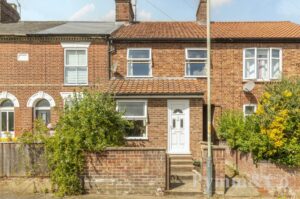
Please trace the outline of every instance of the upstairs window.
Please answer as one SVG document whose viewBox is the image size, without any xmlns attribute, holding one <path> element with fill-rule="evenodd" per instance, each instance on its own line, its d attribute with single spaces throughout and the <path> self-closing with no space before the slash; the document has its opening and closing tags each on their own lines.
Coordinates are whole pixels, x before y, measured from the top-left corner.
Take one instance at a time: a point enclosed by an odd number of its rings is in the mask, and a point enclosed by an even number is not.
<svg viewBox="0 0 300 199">
<path fill-rule="evenodd" d="M 282 73 L 282 50 L 277 48 L 250 48 L 248 49 L 244 49 L 244 66 L 243 73 L 244 79 L 249 80 L 267 81 L 272 80 L 276 80 L 281 79 Z"/>
<path fill-rule="evenodd" d="M 87 49 L 67 49 L 69 48 L 65 49 L 65 84 L 68 85 L 87 85 L 88 83 L 88 60 Z"/>
<path fill-rule="evenodd" d="M 127 139 L 143 139 L 147 138 L 147 101 L 125 101 L 121 100 L 123 101 L 118 101 L 117 106 L 118 111 L 123 112 L 124 114 L 124 118 L 133 122 L 133 128 L 128 131 L 127 134 Z"/>
<path fill-rule="evenodd" d="M 257 107 L 257 105 L 255 104 L 247 104 L 245 105 L 244 106 L 244 111 L 243 109 L 244 115 L 245 117 L 253 115 L 256 111 Z"/>
<path fill-rule="evenodd" d="M 193 48 L 195 49 L 190 48 L 192 49 L 186 49 L 186 64 L 185 75 L 188 77 L 206 77 L 207 73 L 207 66 L 206 68 L 207 62 L 207 50 L 205 49 L 201 49 Z"/>
<path fill-rule="evenodd" d="M 127 72 L 127 76 L 130 77 L 151 77 L 152 75 L 152 60 L 151 49 L 128 49 L 127 56 L 128 63 Z"/>
</svg>

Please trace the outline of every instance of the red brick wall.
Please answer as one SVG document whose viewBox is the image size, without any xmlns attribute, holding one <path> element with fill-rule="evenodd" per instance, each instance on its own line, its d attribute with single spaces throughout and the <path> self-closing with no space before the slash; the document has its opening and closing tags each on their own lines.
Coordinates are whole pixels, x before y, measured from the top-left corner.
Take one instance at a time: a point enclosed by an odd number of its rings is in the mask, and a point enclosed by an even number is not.
<svg viewBox="0 0 300 199">
<path fill-rule="evenodd" d="M 226 164 L 227 164 L 237 169 L 241 175 L 245 175 L 248 179 L 252 183 L 263 191 L 268 193 L 274 196 L 279 196 L 285 193 L 292 196 L 296 196 L 295 198 L 300 197 L 300 169 L 286 168 L 288 167 L 281 166 L 266 162 L 261 162 L 257 164 L 254 164 L 251 154 L 245 154 L 238 152 L 234 150 L 230 150 L 227 146 L 226 151 Z"/>
<path fill-rule="evenodd" d="M 261 95 L 265 83 L 257 82 L 255 88 L 252 93 L 247 94 L 243 92 L 243 86 L 246 82 L 243 79 L 243 49 L 253 47 L 263 47 L 267 48 L 274 47 L 278 47 L 283 49 L 283 76 L 286 77 L 294 75 L 300 76 L 300 44 L 286 43 L 214 43 L 212 46 L 212 103 L 216 106 L 214 115 L 216 116 L 220 115 L 223 110 L 230 109 L 237 109 L 243 111 L 243 104 L 257 103 L 256 98 Z M 127 48 L 152 48 L 153 66 L 152 70 L 153 78 L 180 78 L 184 79 L 185 71 L 185 48 L 196 47 L 205 48 L 206 44 L 202 43 L 115 43 L 116 52 L 113 56 L 113 63 L 118 65 L 114 78 L 126 78 L 127 72 Z M 205 78 L 199 78 L 198 80 L 203 83 L 202 90 L 205 94 L 207 87 Z M 206 94 L 203 99 L 206 101 Z"/>
<path fill-rule="evenodd" d="M 15 108 L 15 130 L 17 135 L 21 133 L 24 129 L 30 129 L 32 126 L 33 109 L 27 107 L 27 102 L 31 96 L 40 91 L 44 91 L 53 97 L 57 106 L 51 110 L 51 122 L 54 123 L 58 119 L 59 111 L 63 104 L 63 101 L 60 95 L 60 92 L 66 92 L 83 91 L 83 89 L 92 88 L 96 86 L 98 90 L 103 90 L 103 86 L 108 83 L 109 75 L 107 64 L 108 57 L 107 52 L 107 44 L 103 41 L 93 41 L 88 49 L 88 64 L 89 86 L 80 87 L 64 86 L 64 50 L 59 41 L 53 42 L 40 42 L 33 40 L 34 41 L 4 43 L 0 43 L 0 65 L 1 69 L 0 78 L 0 92 L 6 91 L 16 96 L 20 104 L 20 108 Z M 29 62 L 21 62 L 17 61 L 17 53 L 29 53 Z"/>
<path fill-rule="evenodd" d="M 85 188 L 90 192 L 105 194 L 156 194 L 165 190 L 166 186 L 166 155 L 164 149 L 154 148 L 109 148 L 105 152 L 97 154 L 89 154 L 86 159 L 85 178 Z"/>
<path fill-rule="evenodd" d="M 162 147 L 166 149 L 168 148 L 168 110 L 167 99 L 148 99 L 148 139 L 144 140 L 132 141 L 128 142 L 128 146 L 157 147 Z M 190 99 L 190 148 L 194 159 L 199 160 L 201 156 L 200 155 L 200 149 L 199 144 L 202 140 L 202 134 L 203 122 L 202 113 L 203 115 L 202 100 L 200 99 Z"/>
<path fill-rule="evenodd" d="M 132 22 L 134 18 L 134 14 L 131 2 L 131 0 L 115 0 L 116 4 L 116 21 L 127 22 Z"/>
<path fill-rule="evenodd" d="M 212 152 L 213 164 L 213 187 L 214 193 L 218 194 L 222 194 L 221 195 L 225 193 L 225 156 L 226 156 L 224 147 L 217 146 L 213 146 Z M 207 176 L 207 146 L 202 146 L 202 165 L 201 170 L 202 182 L 202 191 L 207 194 L 207 188 L 206 184 Z"/>
</svg>

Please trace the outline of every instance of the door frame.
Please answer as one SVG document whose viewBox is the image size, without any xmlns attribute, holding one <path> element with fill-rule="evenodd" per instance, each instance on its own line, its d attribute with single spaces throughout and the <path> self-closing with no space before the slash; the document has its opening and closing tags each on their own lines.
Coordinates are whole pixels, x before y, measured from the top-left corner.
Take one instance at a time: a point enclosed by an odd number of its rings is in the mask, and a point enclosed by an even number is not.
<svg viewBox="0 0 300 199">
<path fill-rule="evenodd" d="M 190 149 L 190 100 L 186 99 L 188 100 L 168 100 L 168 116 L 167 120 L 168 120 L 167 124 L 168 132 L 168 153 L 171 154 L 191 154 Z M 187 124 L 185 130 L 185 150 L 181 152 L 175 152 L 171 151 L 171 120 L 172 108 L 171 108 L 173 104 L 185 104 L 183 105 L 187 107 L 184 112 L 185 112 L 185 119 Z"/>
</svg>

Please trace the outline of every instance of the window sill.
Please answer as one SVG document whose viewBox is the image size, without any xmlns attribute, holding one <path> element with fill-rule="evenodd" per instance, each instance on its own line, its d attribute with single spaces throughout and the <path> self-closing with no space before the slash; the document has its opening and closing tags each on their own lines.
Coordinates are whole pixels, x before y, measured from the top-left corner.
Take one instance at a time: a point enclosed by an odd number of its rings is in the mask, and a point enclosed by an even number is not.
<svg viewBox="0 0 300 199">
<path fill-rule="evenodd" d="M 126 78 L 130 79 L 134 79 L 137 78 L 135 79 L 145 78 L 149 78 L 149 79 L 154 77 L 152 76 L 126 76 Z"/>
<path fill-rule="evenodd" d="M 256 83 L 264 83 L 267 82 L 265 83 L 272 82 L 279 82 L 283 80 L 281 79 L 274 79 L 264 80 L 250 79 L 243 79 L 243 83 L 246 83 L 252 81 Z"/>
<path fill-rule="evenodd" d="M 87 87 L 90 85 L 88 84 L 64 84 L 64 86 L 69 87 Z"/>
<path fill-rule="evenodd" d="M 204 79 L 205 79 L 208 77 L 206 76 L 184 76 L 184 78 L 188 78 L 201 79 L 199 78 Z"/>
<path fill-rule="evenodd" d="M 125 137 L 125 140 L 130 141 L 148 141 L 149 140 L 148 137 Z"/>
</svg>

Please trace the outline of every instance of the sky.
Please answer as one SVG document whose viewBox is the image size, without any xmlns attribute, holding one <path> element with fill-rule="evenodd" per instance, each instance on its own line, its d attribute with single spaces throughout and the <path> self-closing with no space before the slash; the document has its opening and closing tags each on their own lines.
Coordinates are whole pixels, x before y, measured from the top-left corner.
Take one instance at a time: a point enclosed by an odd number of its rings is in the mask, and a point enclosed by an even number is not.
<svg viewBox="0 0 300 199">
<path fill-rule="evenodd" d="M 23 21 L 42 21 L 47 20 L 54 21 L 58 20 L 67 21 L 114 21 L 115 11 L 115 0 L 19 0 L 21 7 L 21 17 Z M 300 0 L 212 0 L 212 20 L 215 21 L 292 21 L 300 24 Z M 137 17 L 139 21 L 194 21 L 196 10 L 198 6 L 199 0 L 137 0 Z M 18 0 L 8 0 L 8 2 L 14 3 Z"/>
</svg>

